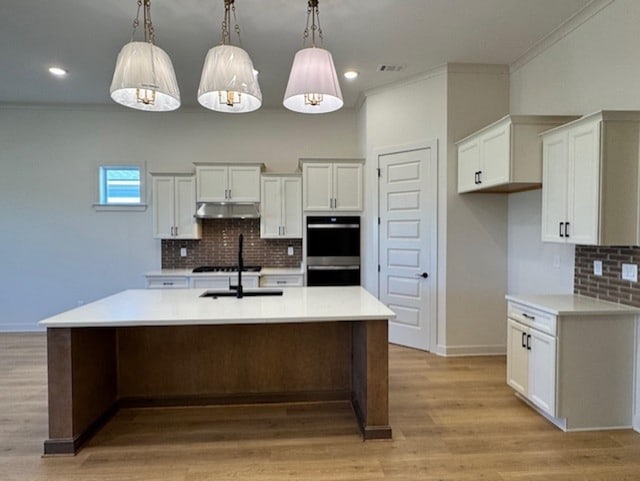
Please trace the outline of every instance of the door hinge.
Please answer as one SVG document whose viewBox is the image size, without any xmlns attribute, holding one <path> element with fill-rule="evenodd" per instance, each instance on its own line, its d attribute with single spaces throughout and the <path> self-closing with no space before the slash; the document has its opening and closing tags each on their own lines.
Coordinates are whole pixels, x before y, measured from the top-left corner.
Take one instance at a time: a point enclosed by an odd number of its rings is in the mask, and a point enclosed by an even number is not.
<svg viewBox="0 0 640 481">
<path fill-rule="evenodd" d="M 382 266 L 378 265 L 378 272 L 381 272 L 381 267 Z"/>
<path fill-rule="evenodd" d="M 382 218 L 378 217 L 378 225 L 381 225 L 381 219 Z"/>
<path fill-rule="evenodd" d="M 377 173 L 379 178 L 382 177 L 381 168 L 377 168 Z"/>
</svg>

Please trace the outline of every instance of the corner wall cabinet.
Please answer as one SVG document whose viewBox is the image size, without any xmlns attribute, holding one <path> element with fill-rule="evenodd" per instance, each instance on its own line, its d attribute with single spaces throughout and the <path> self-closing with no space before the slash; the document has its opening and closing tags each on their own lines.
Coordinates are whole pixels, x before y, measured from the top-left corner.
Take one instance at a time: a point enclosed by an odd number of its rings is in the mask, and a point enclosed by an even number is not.
<svg viewBox="0 0 640 481">
<path fill-rule="evenodd" d="M 478 191 L 487 192 L 515 192 L 539 188 L 542 180 L 542 164 L 540 132 L 575 119 L 575 116 L 534 116 L 508 115 L 458 142 L 458 193 Z"/>
<path fill-rule="evenodd" d="M 153 220 L 153 234 L 155 238 L 164 239 L 201 239 L 200 223 L 194 217 L 196 203 L 195 196 L 195 177 L 191 175 L 167 175 L 152 174 L 152 198 Z"/>
<path fill-rule="evenodd" d="M 263 168 L 263 164 L 236 164 L 232 165 L 205 163 L 196 163 L 196 184 L 197 190 L 196 201 L 201 202 L 260 202 L 260 174 Z"/>
<path fill-rule="evenodd" d="M 281 175 L 263 174 L 261 181 L 261 199 L 260 238 L 302 238 L 302 183 L 299 175 Z"/>
<path fill-rule="evenodd" d="M 327 211 L 361 211 L 363 207 L 363 160 L 359 159 L 349 160 L 333 160 L 301 159 L 300 164 L 302 169 L 303 187 L 303 209 L 308 212 Z"/>
<path fill-rule="evenodd" d="M 639 166 L 640 112 L 600 111 L 542 134 L 543 150 L 542 230 L 542 241 L 590 245 L 640 245 L 640 217 Z"/>
<path fill-rule="evenodd" d="M 573 295 L 559 296 L 508 296 L 507 383 L 523 399 L 564 431 L 630 427 L 632 422 L 633 398 L 634 326 L 637 309 Z"/>
</svg>

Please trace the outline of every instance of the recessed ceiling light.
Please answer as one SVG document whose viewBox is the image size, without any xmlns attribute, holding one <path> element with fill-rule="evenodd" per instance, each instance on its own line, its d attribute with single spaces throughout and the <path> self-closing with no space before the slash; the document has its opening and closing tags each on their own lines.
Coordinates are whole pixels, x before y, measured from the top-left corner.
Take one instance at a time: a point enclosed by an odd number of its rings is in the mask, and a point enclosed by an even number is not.
<svg viewBox="0 0 640 481">
<path fill-rule="evenodd" d="M 349 80 L 352 80 L 358 77 L 359 73 L 357 71 L 351 70 L 350 71 L 346 71 L 344 74 L 344 77 Z"/>
<path fill-rule="evenodd" d="M 66 76 L 68 72 L 64 69 L 59 67 L 51 67 L 48 69 L 51 74 L 58 77 L 62 77 Z"/>
</svg>

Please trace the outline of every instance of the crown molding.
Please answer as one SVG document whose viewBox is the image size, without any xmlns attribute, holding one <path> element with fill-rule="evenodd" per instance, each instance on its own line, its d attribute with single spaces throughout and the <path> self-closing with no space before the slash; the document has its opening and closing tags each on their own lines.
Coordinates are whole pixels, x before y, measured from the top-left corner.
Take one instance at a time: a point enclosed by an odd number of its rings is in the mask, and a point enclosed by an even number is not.
<svg viewBox="0 0 640 481">
<path fill-rule="evenodd" d="M 576 13 L 557 28 L 549 34 L 536 43 L 521 56 L 510 65 L 510 72 L 514 73 L 567 36 L 611 4 L 615 0 L 593 0 L 582 9 Z"/>
</svg>

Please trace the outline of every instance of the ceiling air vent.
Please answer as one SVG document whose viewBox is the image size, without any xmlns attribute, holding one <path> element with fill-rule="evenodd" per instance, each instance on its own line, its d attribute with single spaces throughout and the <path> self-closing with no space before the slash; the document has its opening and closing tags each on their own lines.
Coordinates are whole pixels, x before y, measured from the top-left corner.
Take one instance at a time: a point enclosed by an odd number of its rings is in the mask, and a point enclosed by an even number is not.
<svg viewBox="0 0 640 481">
<path fill-rule="evenodd" d="M 380 64 L 382 65 L 378 65 L 377 70 L 379 72 L 397 72 L 402 70 L 406 67 L 404 65 L 400 65 Z"/>
</svg>

